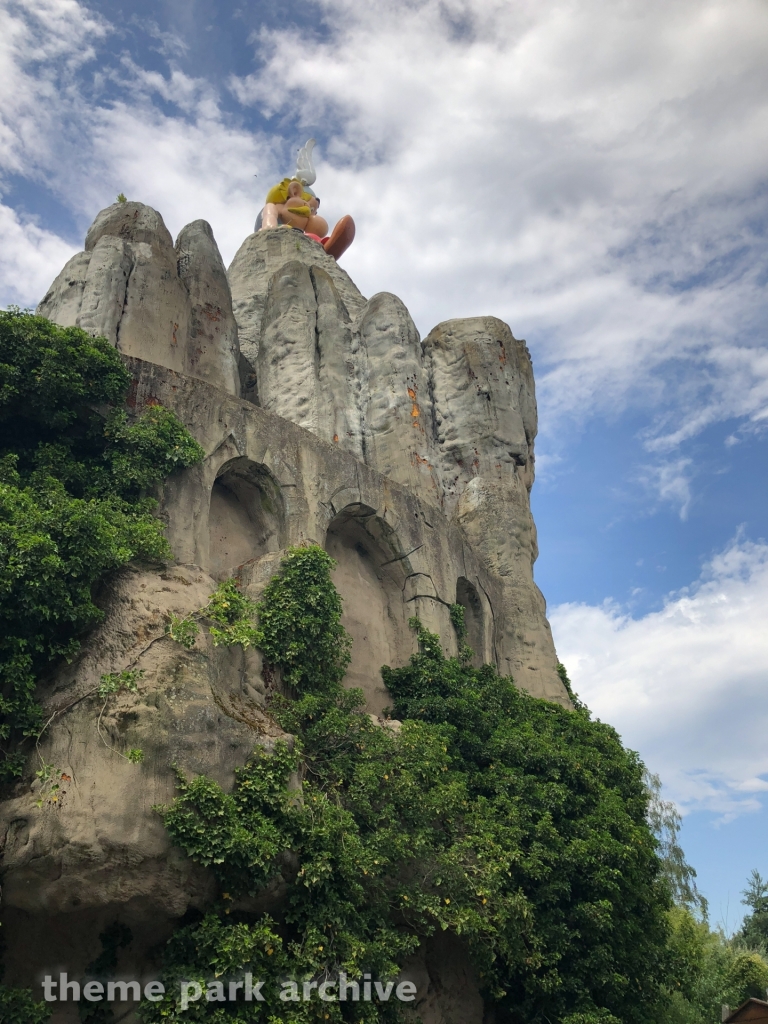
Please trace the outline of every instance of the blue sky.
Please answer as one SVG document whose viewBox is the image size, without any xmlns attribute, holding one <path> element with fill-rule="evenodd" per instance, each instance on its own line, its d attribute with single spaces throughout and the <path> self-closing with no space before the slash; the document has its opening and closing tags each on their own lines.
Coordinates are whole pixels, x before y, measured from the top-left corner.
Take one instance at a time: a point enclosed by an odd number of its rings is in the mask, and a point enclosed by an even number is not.
<svg viewBox="0 0 768 1024">
<path fill-rule="evenodd" d="M 351 212 L 359 235 L 342 262 L 365 294 L 391 290 L 405 301 L 423 335 L 441 319 L 497 314 L 529 342 L 537 377 L 541 427 L 533 502 L 542 552 L 535 573 L 548 601 L 556 643 L 581 695 L 641 753 L 685 814 L 684 844 L 712 905 L 712 918 L 734 928 L 740 917 L 739 892 L 752 866 L 768 872 L 768 702 L 767 343 L 768 7 L 754 0 L 413 0 L 276 2 L 5 0 L 0 6 L 0 302 L 35 306 L 67 258 L 79 248 L 90 220 L 121 191 L 160 210 L 173 235 L 192 219 L 208 219 L 227 262 L 249 231 L 269 184 L 291 170 L 294 152 L 310 135 L 317 138 L 318 191 L 329 219 Z"/>
</svg>

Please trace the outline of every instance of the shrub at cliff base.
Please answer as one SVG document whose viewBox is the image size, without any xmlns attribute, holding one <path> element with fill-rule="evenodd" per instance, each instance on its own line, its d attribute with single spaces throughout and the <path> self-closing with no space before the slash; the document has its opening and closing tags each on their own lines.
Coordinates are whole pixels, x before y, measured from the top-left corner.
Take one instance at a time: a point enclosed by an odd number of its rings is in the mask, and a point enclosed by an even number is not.
<svg viewBox="0 0 768 1024">
<path fill-rule="evenodd" d="M 62 328 L 40 317 L 12 309 L 0 312 L 0 780 L 20 775 L 24 761 L 23 739 L 38 734 L 42 715 L 34 694 L 37 677 L 55 660 L 73 656 L 82 634 L 102 617 L 93 599 L 94 588 L 107 574 L 135 558 L 157 559 L 170 555 L 160 522 L 151 515 L 156 504 L 146 492 L 175 469 L 199 461 L 204 452 L 173 414 L 160 406 L 151 407 L 130 427 L 123 407 L 132 378 L 116 351 L 104 339 L 91 337 L 78 328 Z"/>
<path fill-rule="evenodd" d="M 646 818 L 647 797 L 639 758 L 622 747 L 615 732 L 580 708 L 573 712 L 523 694 L 491 667 L 470 668 L 459 609 L 453 609 L 463 658 L 445 658 L 438 639 L 415 622 L 421 651 L 402 670 L 383 669 L 400 730 L 379 727 L 363 713 L 363 695 L 340 685 L 349 657 L 349 640 L 340 624 L 341 602 L 331 582 L 332 559 L 318 547 L 292 549 L 264 594 L 252 639 L 293 688 L 294 699 L 275 699 L 271 711 L 296 743 L 254 753 L 229 795 L 205 776 L 180 782 L 180 797 L 162 813 L 174 842 L 217 875 L 221 902 L 208 915 L 177 930 L 165 952 L 166 999 L 142 1010 L 148 1024 L 182 1021 L 396 1021 L 404 1006 L 396 1002 L 279 1002 L 281 980 L 352 978 L 392 979 L 425 938 L 445 928 L 461 938 L 487 1001 L 496 1003 L 496 1021 L 583 1024 L 656 1021 L 666 958 L 668 896 Z M 180 980 L 219 981 L 241 978 L 245 970 L 267 983 L 268 1003 L 197 1002 L 180 1009 Z M 286 895 L 275 915 L 244 913 L 240 902 L 279 880 Z"/>
</svg>

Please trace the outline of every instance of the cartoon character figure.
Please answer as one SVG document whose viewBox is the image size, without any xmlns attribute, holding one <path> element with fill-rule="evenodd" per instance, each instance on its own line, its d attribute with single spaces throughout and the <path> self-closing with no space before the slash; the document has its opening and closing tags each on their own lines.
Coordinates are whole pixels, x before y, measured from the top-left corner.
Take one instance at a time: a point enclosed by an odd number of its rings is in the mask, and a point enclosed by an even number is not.
<svg viewBox="0 0 768 1024">
<path fill-rule="evenodd" d="M 316 176 L 311 160 L 311 153 L 316 141 L 311 138 L 298 154 L 296 175 L 292 178 L 285 178 L 271 189 L 267 195 L 265 205 L 256 222 L 255 230 L 265 230 L 283 226 L 298 230 L 320 244 L 328 254 L 338 259 L 354 240 L 355 226 L 351 216 L 346 215 L 336 224 L 332 233 L 328 236 L 328 223 L 318 212 L 320 201 L 310 187 L 314 183 Z"/>
<path fill-rule="evenodd" d="M 262 229 L 286 225 L 321 238 L 328 234 L 328 223 L 318 215 L 319 200 L 313 193 L 305 191 L 304 184 L 295 178 L 284 180 L 270 190 L 262 214 Z"/>
</svg>

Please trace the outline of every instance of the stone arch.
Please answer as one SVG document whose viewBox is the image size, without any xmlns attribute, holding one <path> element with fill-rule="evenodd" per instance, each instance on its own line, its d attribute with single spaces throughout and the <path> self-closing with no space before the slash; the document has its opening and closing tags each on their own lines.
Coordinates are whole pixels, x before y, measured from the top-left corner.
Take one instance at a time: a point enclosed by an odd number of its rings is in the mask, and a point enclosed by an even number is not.
<svg viewBox="0 0 768 1024">
<path fill-rule="evenodd" d="M 363 689 L 369 711 L 379 714 L 392 702 L 379 671 L 383 665 L 398 666 L 404 664 L 411 652 L 403 592 L 406 577 L 405 560 L 396 533 L 372 508 L 361 503 L 354 503 L 347 506 L 332 519 L 327 529 L 325 548 L 337 563 L 333 580 L 343 599 L 343 624 L 352 637 L 352 658 L 344 681 L 346 686 Z"/>
<path fill-rule="evenodd" d="M 456 588 L 456 603 L 461 605 L 464 609 L 464 618 L 466 629 L 466 642 L 474 652 L 471 664 L 475 667 L 479 667 L 487 660 L 485 638 L 485 619 L 483 606 L 477 590 L 473 584 L 463 576 L 458 578 Z"/>
<path fill-rule="evenodd" d="M 209 512 L 209 568 L 215 576 L 226 577 L 242 563 L 270 552 L 278 551 L 285 546 L 286 519 L 285 504 L 280 486 L 267 468 L 245 457 L 238 457 L 225 462 L 219 469 L 211 490 Z"/>
</svg>

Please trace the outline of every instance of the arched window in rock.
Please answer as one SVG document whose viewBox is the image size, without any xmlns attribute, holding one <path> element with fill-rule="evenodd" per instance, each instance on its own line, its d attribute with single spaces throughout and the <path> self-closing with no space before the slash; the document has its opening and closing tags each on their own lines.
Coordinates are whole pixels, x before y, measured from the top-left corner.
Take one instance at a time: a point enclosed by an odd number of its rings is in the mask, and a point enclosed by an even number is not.
<svg viewBox="0 0 768 1024">
<path fill-rule="evenodd" d="M 464 609 L 464 619 L 467 632 L 466 641 L 474 653 L 471 663 L 475 667 L 480 667 L 487 659 L 486 651 L 484 618 L 483 607 L 477 591 L 473 584 L 463 576 L 457 580 L 456 597 L 456 603 L 462 605 Z"/>
<path fill-rule="evenodd" d="M 398 558 L 397 541 L 392 531 L 373 509 L 361 504 L 348 505 L 328 526 L 325 548 L 337 563 L 334 582 L 343 600 L 343 624 L 352 637 L 352 658 L 344 682 L 346 687 L 363 689 L 369 712 L 380 713 L 392 701 L 381 679 L 380 669 L 383 665 L 400 666 L 407 661 L 410 651 L 406 646 L 408 641 L 407 614 L 403 601 L 404 572 Z"/>
<path fill-rule="evenodd" d="M 284 545 L 285 514 L 283 497 L 279 486 L 266 467 L 243 457 L 231 460 L 221 468 L 212 488 L 209 515 L 209 569 L 217 576 L 228 576 L 238 565 L 269 552 L 280 550 Z"/>
</svg>

